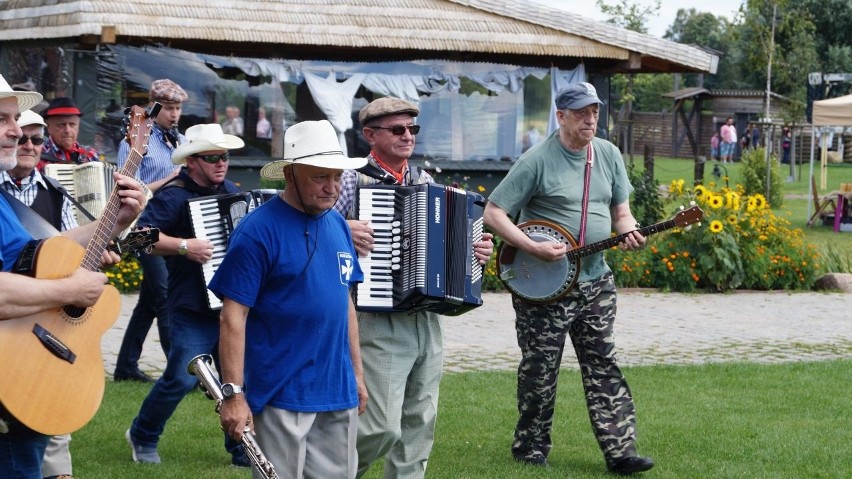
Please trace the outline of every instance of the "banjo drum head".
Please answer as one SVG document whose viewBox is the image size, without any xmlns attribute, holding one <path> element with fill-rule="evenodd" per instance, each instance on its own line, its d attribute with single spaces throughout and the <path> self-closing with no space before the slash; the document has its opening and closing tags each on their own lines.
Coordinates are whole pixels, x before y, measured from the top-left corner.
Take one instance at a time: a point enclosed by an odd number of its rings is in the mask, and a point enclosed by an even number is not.
<svg viewBox="0 0 852 479">
<path fill-rule="evenodd" d="M 579 261 L 570 261 L 566 255 L 555 261 L 544 261 L 522 250 L 511 247 L 514 253 L 513 259 L 505 264 L 498 256 L 498 262 L 500 278 L 509 290 L 526 301 L 537 303 L 551 303 L 565 295 L 572 287 L 577 276 Z M 567 244 L 569 249 L 573 248 L 574 244 L 573 238 L 565 235 L 560 227 L 544 222 L 536 221 L 523 223 L 517 226 L 529 237 L 536 242 L 561 242 Z M 505 252 L 501 251 L 500 257 Z"/>
</svg>

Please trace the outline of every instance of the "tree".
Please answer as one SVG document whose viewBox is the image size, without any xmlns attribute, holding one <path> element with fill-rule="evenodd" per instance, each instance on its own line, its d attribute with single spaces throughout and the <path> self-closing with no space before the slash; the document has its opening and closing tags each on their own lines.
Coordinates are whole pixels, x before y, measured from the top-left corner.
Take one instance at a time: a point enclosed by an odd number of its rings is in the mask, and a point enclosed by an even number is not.
<svg viewBox="0 0 852 479">
<path fill-rule="evenodd" d="M 646 24 L 648 18 L 659 13 L 661 6 L 661 0 L 655 0 L 654 6 L 643 6 L 624 0 L 619 0 L 613 4 L 609 4 L 603 0 L 596 0 L 596 4 L 601 12 L 608 17 L 607 22 L 632 31 L 648 34 L 648 30 Z"/>
<path fill-rule="evenodd" d="M 733 76 L 733 58 L 726 53 L 731 50 L 732 36 L 732 26 L 728 19 L 722 16 L 717 16 L 707 12 L 699 12 L 692 8 L 688 9 L 679 9 L 675 19 L 662 38 L 685 44 L 696 45 L 714 50 L 721 55 L 716 75 L 705 75 L 703 79 L 703 86 L 709 89 L 729 88 L 725 81 Z M 684 86 L 699 86 L 698 74 L 688 74 L 683 76 L 684 80 Z"/>
</svg>

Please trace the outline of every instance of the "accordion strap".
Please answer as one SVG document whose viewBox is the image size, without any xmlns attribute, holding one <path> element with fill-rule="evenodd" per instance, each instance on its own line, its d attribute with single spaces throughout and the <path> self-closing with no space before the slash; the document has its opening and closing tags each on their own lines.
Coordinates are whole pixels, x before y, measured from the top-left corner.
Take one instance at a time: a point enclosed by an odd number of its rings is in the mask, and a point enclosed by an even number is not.
<svg viewBox="0 0 852 479">
<path fill-rule="evenodd" d="M 55 178 L 43 175 L 42 176 L 50 186 L 54 187 L 59 193 L 70 200 L 75 207 L 85 216 L 91 221 L 96 221 L 96 218 L 81 204 L 72 196 L 66 190 Z"/>
</svg>

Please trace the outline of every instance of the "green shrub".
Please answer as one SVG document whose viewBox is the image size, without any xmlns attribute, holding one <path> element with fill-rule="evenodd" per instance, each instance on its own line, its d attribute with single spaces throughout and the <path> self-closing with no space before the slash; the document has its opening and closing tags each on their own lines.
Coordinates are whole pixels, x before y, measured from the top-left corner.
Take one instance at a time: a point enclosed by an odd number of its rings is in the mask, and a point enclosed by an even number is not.
<svg viewBox="0 0 852 479">
<path fill-rule="evenodd" d="M 745 149 L 742 155 L 742 162 L 743 166 L 740 173 L 743 177 L 743 186 L 746 195 L 766 194 L 767 177 L 767 167 L 764 148 L 756 149 Z M 770 167 L 770 174 L 769 183 L 770 187 L 768 201 L 775 208 L 780 208 L 783 203 L 782 178 L 777 156 L 773 154 L 769 157 Z"/>
<path fill-rule="evenodd" d="M 677 228 L 649 237 L 647 249 L 629 252 L 614 248 L 607 252 L 609 263 L 613 269 L 618 286 L 652 287 L 664 290 L 687 292 L 699 289 L 712 289 L 723 291 L 739 288 L 767 290 L 784 289 L 788 290 L 809 289 L 814 284 L 819 268 L 820 255 L 812 245 L 806 244 L 802 230 L 791 228 L 788 220 L 775 216 L 761 193 L 745 196 L 744 187 L 715 189 L 715 184 L 711 182 L 707 187 L 698 185 L 693 188 L 678 188 L 677 181 L 670 188 L 670 197 L 675 201 L 692 199 L 705 211 L 701 225 L 694 225 L 687 231 Z"/>
<path fill-rule="evenodd" d="M 141 286 L 143 275 L 137 257 L 131 253 L 127 253 L 122 256 L 121 261 L 104 272 L 108 279 L 108 283 L 114 286 L 122 293 L 137 292 Z"/>
</svg>

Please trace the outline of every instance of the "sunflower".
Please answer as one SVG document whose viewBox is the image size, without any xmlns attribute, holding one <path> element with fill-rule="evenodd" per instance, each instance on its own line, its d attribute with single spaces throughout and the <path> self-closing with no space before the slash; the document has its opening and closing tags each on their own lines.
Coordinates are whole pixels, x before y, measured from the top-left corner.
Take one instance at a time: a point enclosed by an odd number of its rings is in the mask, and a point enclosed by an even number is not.
<svg viewBox="0 0 852 479">
<path fill-rule="evenodd" d="M 694 194 L 696 199 L 701 199 L 705 197 L 707 193 L 707 189 L 702 185 L 699 184 L 694 187 Z"/>
<path fill-rule="evenodd" d="M 708 203 L 710 207 L 714 209 L 718 209 L 722 207 L 724 205 L 724 201 L 722 197 L 719 195 L 714 195 L 709 198 Z"/>
<path fill-rule="evenodd" d="M 754 198 L 755 202 L 755 208 L 759 210 L 763 209 L 767 206 L 767 202 L 765 197 L 761 194 L 756 194 L 751 197 Z"/>
<path fill-rule="evenodd" d="M 738 223 L 738 219 L 736 214 L 729 214 L 726 219 L 728 223 L 732 225 L 736 225 Z"/>
<path fill-rule="evenodd" d="M 709 228 L 712 233 L 717 234 L 723 231 L 724 227 L 722 222 L 718 220 L 714 220 L 710 223 Z"/>
</svg>

